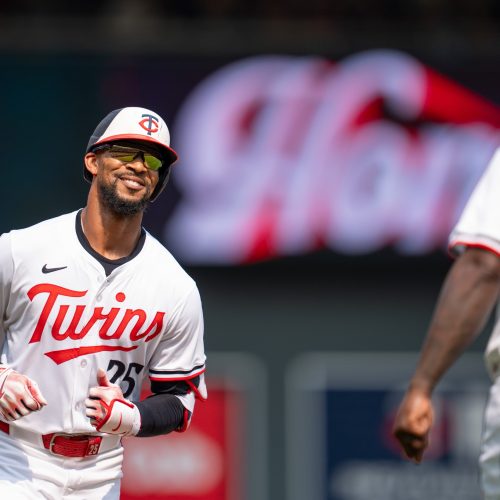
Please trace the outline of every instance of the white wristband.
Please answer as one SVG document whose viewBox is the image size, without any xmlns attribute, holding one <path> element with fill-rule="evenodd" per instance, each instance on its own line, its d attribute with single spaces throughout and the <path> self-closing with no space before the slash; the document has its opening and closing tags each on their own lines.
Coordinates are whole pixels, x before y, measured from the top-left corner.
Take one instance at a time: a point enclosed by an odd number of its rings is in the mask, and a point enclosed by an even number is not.
<svg viewBox="0 0 500 500">
<path fill-rule="evenodd" d="M 135 405 L 134 404 L 134 409 L 133 422 L 131 430 L 127 435 L 132 436 L 136 436 L 139 432 L 141 428 L 141 422 L 142 424 L 140 412 L 137 406 Z"/>
</svg>

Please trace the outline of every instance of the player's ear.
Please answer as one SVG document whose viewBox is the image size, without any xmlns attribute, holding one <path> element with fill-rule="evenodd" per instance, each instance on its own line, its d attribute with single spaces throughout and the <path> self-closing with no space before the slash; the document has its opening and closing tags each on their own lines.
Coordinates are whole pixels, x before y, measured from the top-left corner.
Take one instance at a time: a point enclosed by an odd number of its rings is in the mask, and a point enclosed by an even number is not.
<svg viewBox="0 0 500 500">
<path fill-rule="evenodd" d="M 91 152 L 90 152 L 85 155 L 84 159 L 84 163 L 86 168 L 90 173 L 93 177 L 96 175 L 98 170 L 97 157 L 95 153 Z"/>
</svg>

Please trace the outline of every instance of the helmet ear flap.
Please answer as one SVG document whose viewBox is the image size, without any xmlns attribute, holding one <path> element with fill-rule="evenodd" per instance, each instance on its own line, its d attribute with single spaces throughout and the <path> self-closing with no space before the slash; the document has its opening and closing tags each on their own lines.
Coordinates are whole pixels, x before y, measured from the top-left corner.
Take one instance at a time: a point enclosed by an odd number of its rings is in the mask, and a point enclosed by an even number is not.
<svg viewBox="0 0 500 500">
<path fill-rule="evenodd" d="M 157 185 L 154 190 L 150 199 L 150 202 L 154 202 L 159 195 L 163 190 L 167 184 L 169 180 L 170 177 L 171 165 L 164 167 L 160 170 L 160 176 L 159 181 Z"/>
</svg>

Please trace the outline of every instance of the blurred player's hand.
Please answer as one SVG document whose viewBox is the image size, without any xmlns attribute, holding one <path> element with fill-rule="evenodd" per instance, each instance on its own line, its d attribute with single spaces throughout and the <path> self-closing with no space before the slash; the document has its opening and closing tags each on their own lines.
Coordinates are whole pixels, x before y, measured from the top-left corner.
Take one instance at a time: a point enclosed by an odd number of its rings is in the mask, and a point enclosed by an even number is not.
<svg viewBox="0 0 500 500">
<path fill-rule="evenodd" d="M 429 443 L 429 433 L 432 426 L 434 415 L 431 398 L 428 394 L 417 389 L 410 389 L 406 394 L 401 404 L 397 413 L 394 425 L 393 432 L 402 447 L 406 457 L 419 464 L 422 460 L 424 452 Z"/>
<path fill-rule="evenodd" d="M 104 370 L 99 369 L 97 373 L 97 380 L 98 386 L 92 387 L 89 391 L 89 397 L 85 400 L 86 408 L 86 414 L 90 419 L 91 425 L 95 427 L 97 431 L 111 434 L 126 435 L 134 435 L 138 433 L 141 423 L 139 410 L 134 404 L 124 398 L 123 393 L 120 387 L 110 382 Z"/>
<path fill-rule="evenodd" d="M 48 403 L 41 393 L 36 382 L 25 376 L 8 367 L 0 367 L 0 416 L 5 422 L 16 420 L 34 411 L 39 410 Z"/>
</svg>

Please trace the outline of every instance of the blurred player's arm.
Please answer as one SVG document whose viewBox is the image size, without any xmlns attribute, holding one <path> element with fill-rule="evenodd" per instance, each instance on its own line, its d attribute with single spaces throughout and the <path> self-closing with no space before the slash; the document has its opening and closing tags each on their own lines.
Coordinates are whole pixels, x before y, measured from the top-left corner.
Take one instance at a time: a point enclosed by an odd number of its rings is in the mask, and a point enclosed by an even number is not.
<svg viewBox="0 0 500 500">
<path fill-rule="evenodd" d="M 443 375 L 482 330 L 498 298 L 500 287 L 500 257 L 490 251 L 476 248 L 469 248 L 459 256 L 452 266 L 443 284 L 433 317 L 420 356 L 416 369 L 397 414 L 394 426 L 394 433 L 408 458 L 419 463 L 428 444 L 428 438 L 433 419 L 433 410 L 431 400 L 432 392 Z"/>
</svg>

